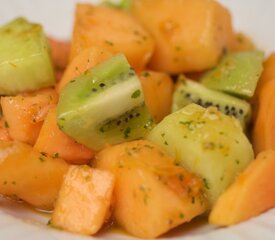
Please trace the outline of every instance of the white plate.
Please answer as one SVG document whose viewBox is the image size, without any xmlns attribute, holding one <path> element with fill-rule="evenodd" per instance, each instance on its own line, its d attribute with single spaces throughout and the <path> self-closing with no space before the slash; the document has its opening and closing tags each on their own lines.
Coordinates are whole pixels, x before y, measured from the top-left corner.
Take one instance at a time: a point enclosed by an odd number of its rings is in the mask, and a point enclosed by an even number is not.
<svg viewBox="0 0 275 240">
<path fill-rule="evenodd" d="M 72 25 L 74 4 L 82 0 L 0 0 L 0 25 L 8 21 L 17 16 L 24 16 L 33 21 L 42 23 L 47 33 L 61 39 L 69 39 Z M 7 240 L 71 240 L 92 239 L 92 237 L 83 237 L 44 227 L 50 216 L 43 214 L 38 214 L 29 208 L 13 203 L 8 202 L 0 198 L 0 239 Z M 239 240 L 243 239 L 256 240 L 262 239 L 269 240 L 275 240 L 275 209 L 270 211 L 239 225 L 223 229 L 218 229 L 205 223 L 201 220 L 196 220 L 191 224 L 185 224 L 162 238 L 190 240 L 200 240 L 207 239 L 216 240 L 220 239 L 227 240 Z M 251 36 L 259 48 L 263 49 L 267 54 L 275 50 L 275 29 L 273 25 L 275 18 L 275 0 L 219 0 L 231 10 L 233 17 L 235 28 L 246 33 Z M 114 231 L 109 233 L 105 232 L 98 235 L 99 238 L 118 239 L 132 239 L 131 237 Z M 96 2 L 96 0 L 85 0 L 83 2 Z"/>
</svg>

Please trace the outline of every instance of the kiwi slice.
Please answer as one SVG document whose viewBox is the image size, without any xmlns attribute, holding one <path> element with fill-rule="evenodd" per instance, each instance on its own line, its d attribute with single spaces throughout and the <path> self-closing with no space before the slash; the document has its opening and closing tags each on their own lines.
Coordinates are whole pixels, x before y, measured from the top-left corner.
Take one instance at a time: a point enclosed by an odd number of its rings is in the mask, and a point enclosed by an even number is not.
<svg viewBox="0 0 275 240">
<path fill-rule="evenodd" d="M 263 64 L 264 56 L 263 52 L 254 50 L 255 51 L 249 51 L 234 53 L 229 53 L 225 54 L 220 63 L 213 69 L 209 71 L 202 77 L 201 82 L 206 86 L 212 89 L 223 91 L 227 93 L 241 97 L 248 98 L 253 96 L 256 88 L 257 83 L 263 70 Z"/>
<path fill-rule="evenodd" d="M 217 91 L 209 89 L 203 85 L 191 80 L 189 80 L 182 75 L 178 78 L 177 87 L 173 96 L 173 103 L 172 108 L 174 112 L 182 108 L 191 103 L 195 103 L 203 107 L 207 107 L 214 106 L 219 110 L 225 114 L 231 116 L 233 116 L 239 120 L 244 130 L 248 124 L 250 120 L 251 114 L 251 107 L 249 103 L 236 97 Z"/>
<path fill-rule="evenodd" d="M 41 26 L 37 24 L 33 24 L 22 18 L 18 18 L 10 22 L 0 28 L 0 95 L 13 95 L 23 91 L 33 90 L 54 85 L 55 81 L 54 71 L 51 59 L 48 43 Z"/>
<path fill-rule="evenodd" d="M 124 55 L 118 54 L 110 59 L 85 72 L 83 75 L 73 80 L 67 84 L 61 93 L 57 109 L 58 113 L 57 116 L 60 129 L 79 142 L 94 150 L 99 150 L 108 144 L 116 144 L 121 142 L 140 138 L 146 135 L 153 125 L 152 117 L 144 103 L 144 98 L 140 82 L 132 68 L 131 68 Z"/>
</svg>

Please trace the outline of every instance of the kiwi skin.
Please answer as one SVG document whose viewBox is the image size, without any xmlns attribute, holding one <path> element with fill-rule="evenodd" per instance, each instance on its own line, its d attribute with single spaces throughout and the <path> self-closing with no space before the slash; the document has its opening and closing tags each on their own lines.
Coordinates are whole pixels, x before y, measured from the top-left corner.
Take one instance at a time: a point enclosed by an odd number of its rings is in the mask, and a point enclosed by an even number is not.
<svg viewBox="0 0 275 240">
<path fill-rule="evenodd" d="M 244 100 L 242 100 L 224 93 L 209 89 L 203 85 L 194 81 L 187 79 L 183 74 L 177 79 L 176 89 L 173 96 L 173 103 L 172 108 L 173 112 L 177 111 L 182 108 L 191 103 L 195 103 L 203 107 L 207 107 L 214 106 L 220 111 L 229 116 L 232 116 L 239 120 L 243 128 L 246 129 L 250 122 L 251 116 L 251 107 L 249 103 Z"/>
</svg>

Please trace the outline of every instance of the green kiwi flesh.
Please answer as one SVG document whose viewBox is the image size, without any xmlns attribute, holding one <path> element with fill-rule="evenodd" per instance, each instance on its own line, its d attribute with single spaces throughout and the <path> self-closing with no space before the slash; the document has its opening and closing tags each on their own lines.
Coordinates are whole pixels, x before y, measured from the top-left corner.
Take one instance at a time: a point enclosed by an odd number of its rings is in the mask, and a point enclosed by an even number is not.
<svg viewBox="0 0 275 240">
<path fill-rule="evenodd" d="M 130 66 L 123 54 L 118 54 L 84 73 L 84 74 L 68 83 L 61 93 L 57 109 L 57 119 L 60 129 L 77 141 L 94 150 L 99 150 L 110 144 L 116 144 L 127 141 L 144 137 L 153 126 L 152 118 L 144 102 L 144 98 L 140 82 L 134 71 Z"/>
<path fill-rule="evenodd" d="M 248 126 L 251 116 L 251 107 L 249 103 L 244 100 L 238 98 L 221 92 L 209 89 L 203 85 L 194 81 L 186 79 L 183 75 L 178 78 L 177 85 L 176 89 L 173 95 L 173 103 L 172 107 L 173 113 L 191 103 L 195 103 L 203 107 L 207 107 L 214 106 L 219 110 L 225 114 L 237 118 L 241 124 L 244 129 Z"/>
<path fill-rule="evenodd" d="M 259 79 L 263 70 L 263 64 L 264 56 L 263 52 L 254 50 L 256 51 L 249 51 L 234 53 L 229 53 L 225 54 L 218 65 L 213 69 L 209 71 L 202 77 L 201 82 L 206 86 L 212 89 L 221 91 L 244 98 L 248 98 L 253 96 Z"/>
</svg>

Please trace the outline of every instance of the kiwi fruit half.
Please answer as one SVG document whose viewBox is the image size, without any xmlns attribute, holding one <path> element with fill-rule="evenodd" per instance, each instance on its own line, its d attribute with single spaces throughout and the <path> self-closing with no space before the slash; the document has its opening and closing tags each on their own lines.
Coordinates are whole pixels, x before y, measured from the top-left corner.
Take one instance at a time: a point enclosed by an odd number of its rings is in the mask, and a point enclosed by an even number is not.
<svg viewBox="0 0 275 240">
<path fill-rule="evenodd" d="M 221 91 L 244 98 L 249 98 L 253 96 L 259 79 L 263 70 L 263 65 L 264 55 L 262 51 L 252 50 L 254 51 L 249 51 L 233 53 L 226 53 L 217 66 L 213 69 L 209 71 L 202 77 L 201 82 L 206 86 L 212 89 Z"/>
<path fill-rule="evenodd" d="M 249 122 L 251 117 L 251 107 L 249 103 L 244 100 L 238 98 L 221 92 L 209 89 L 203 85 L 192 80 L 188 80 L 185 76 L 181 75 L 177 81 L 177 86 L 173 96 L 173 103 L 172 108 L 174 112 L 182 108 L 191 103 L 195 103 L 203 107 L 207 107 L 214 106 L 220 111 L 227 115 L 232 116 L 238 119 L 244 129 L 245 129 Z"/>
<path fill-rule="evenodd" d="M 79 77 L 69 82 L 62 91 L 60 97 L 57 109 L 57 119 L 60 129 L 79 142 L 94 150 L 99 150 L 108 144 L 117 144 L 122 142 L 140 138 L 145 136 L 152 127 L 153 123 L 152 117 L 144 103 L 144 98 L 140 82 L 134 71 L 130 66 L 124 55 L 119 54 L 89 70 Z"/>
</svg>

